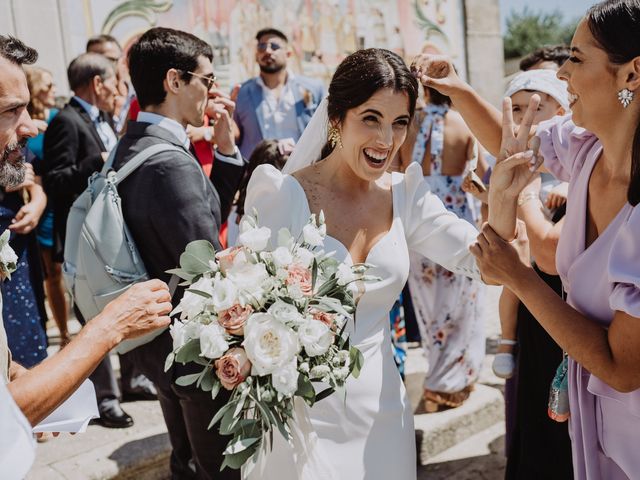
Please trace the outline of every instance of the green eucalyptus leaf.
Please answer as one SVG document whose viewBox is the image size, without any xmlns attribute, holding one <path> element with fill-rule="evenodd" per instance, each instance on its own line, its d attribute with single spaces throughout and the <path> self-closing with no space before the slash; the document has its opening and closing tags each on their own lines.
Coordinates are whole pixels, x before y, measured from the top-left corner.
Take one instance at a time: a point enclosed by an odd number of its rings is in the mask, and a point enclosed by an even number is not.
<svg viewBox="0 0 640 480">
<path fill-rule="evenodd" d="M 187 386 L 191 385 L 196 382 L 199 378 L 201 374 L 202 373 L 198 373 L 194 374 L 191 374 L 182 376 L 176 379 L 175 383 L 180 386 Z"/>
<path fill-rule="evenodd" d="M 180 278 L 188 282 L 190 282 L 194 277 L 194 275 L 188 272 L 181 268 L 177 268 L 175 269 L 167 270 L 166 273 L 178 276 Z"/>
<path fill-rule="evenodd" d="M 224 460 L 221 467 L 221 471 L 228 467 L 236 470 L 241 468 L 256 452 L 260 444 L 259 437 L 254 443 L 248 446 L 243 450 L 235 454 L 224 454 Z"/>
<path fill-rule="evenodd" d="M 317 394 L 315 398 L 316 402 L 318 402 L 323 399 L 327 397 L 335 392 L 335 389 L 330 387 L 323 390 Z"/>
<path fill-rule="evenodd" d="M 364 363 L 364 356 L 358 348 L 351 346 L 349 350 L 350 356 L 350 367 L 351 373 L 354 378 L 358 378 L 361 370 Z"/>
<path fill-rule="evenodd" d="M 220 421 L 225 414 L 233 408 L 234 408 L 236 403 L 237 403 L 237 400 L 230 400 L 230 401 L 218 410 L 211 421 L 208 427 L 208 429 L 209 429 L 219 421 Z"/>
<path fill-rule="evenodd" d="M 209 299 L 213 297 L 208 293 L 200 290 L 189 288 L 188 291 L 189 292 L 203 297 Z"/>
<path fill-rule="evenodd" d="M 200 354 L 200 343 L 199 339 L 192 339 L 184 345 L 176 352 L 175 357 L 175 361 L 181 363 L 187 363 L 195 360 L 199 358 Z"/>
<path fill-rule="evenodd" d="M 310 406 L 312 406 L 314 402 L 315 398 L 315 391 L 309 378 L 305 375 L 299 373 L 298 382 L 298 387 L 295 395 L 302 397 L 306 400 L 311 402 Z"/>
<path fill-rule="evenodd" d="M 174 361 L 175 357 L 175 356 L 174 352 L 170 352 L 165 361 L 164 368 L 164 372 L 168 372 L 168 371 L 171 367 Z"/>
<path fill-rule="evenodd" d="M 220 391 L 221 387 L 221 383 L 216 379 L 215 379 L 211 392 L 212 399 L 215 399 Z"/>
</svg>

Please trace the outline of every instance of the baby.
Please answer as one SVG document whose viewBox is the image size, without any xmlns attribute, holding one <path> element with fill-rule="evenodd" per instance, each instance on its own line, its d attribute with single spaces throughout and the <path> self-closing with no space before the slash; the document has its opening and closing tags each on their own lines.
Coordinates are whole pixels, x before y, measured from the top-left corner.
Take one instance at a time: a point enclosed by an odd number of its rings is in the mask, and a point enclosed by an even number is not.
<svg viewBox="0 0 640 480">
<path fill-rule="evenodd" d="M 514 123 L 519 126 L 526 111 L 531 97 L 536 93 L 541 99 L 534 121 L 534 125 L 558 115 L 564 115 L 568 108 L 569 104 L 566 84 L 556 77 L 556 72 L 551 70 L 531 70 L 518 74 L 508 85 L 505 95 L 511 98 Z M 510 290 L 504 288 L 499 301 L 499 313 L 502 332 L 502 336 L 492 367 L 495 374 L 503 378 L 511 378 L 515 365 L 513 349 L 516 344 L 517 319 L 519 300 Z M 542 183 L 540 194 L 541 200 L 548 210 L 546 214 L 550 217 L 553 211 L 562 205 L 566 200 L 567 184 L 557 181 L 547 172 L 541 169 Z M 482 191 L 468 176 L 462 186 L 463 190 L 473 195 L 486 204 L 488 197 L 488 191 Z M 522 197 L 518 203 L 528 200 Z"/>
</svg>

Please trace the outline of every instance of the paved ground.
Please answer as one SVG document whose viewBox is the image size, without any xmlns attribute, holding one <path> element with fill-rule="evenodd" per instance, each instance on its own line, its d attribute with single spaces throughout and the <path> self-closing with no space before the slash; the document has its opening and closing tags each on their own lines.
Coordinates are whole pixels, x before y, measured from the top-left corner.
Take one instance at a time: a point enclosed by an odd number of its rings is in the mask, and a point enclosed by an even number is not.
<svg viewBox="0 0 640 480">
<path fill-rule="evenodd" d="M 123 407 L 134 417 L 136 424 L 133 428 L 122 430 L 111 430 L 96 426 L 90 426 L 85 434 L 73 436 L 66 435 L 39 445 L 36 463 L 27 480 L 93 479 L 114 478 L 145 480 L 162 480 L 169 478 L 166 474 L 168 439 L 160 410 L 157 402 L 134 402 Z M 499 421 L 428 460 L 428 464 L 418 467 L 418 480 L 496 480 L 504 477 L 504 423 Z M 486 328 L 488 355 L 483 366 L 480 383 L 502 390 L 503 382 L 492 374 L 490 365 L 499 329 L 497 317 L 497 301 L 499 290 L 492 286 L 489 290 L 485 324 Z M 407 387 L 413 404 L 419 401 L 421 386 L 420 374 L 425 368 L 419 348 L 410 352 Z M 438 423 L 447 415 L 435 414 L 441 416 L 427 419 Z M 77 330 L 78 326 L 74 324 L 72 331 Z M 52 352 L 58 349 L 52 345 Z"/>
</svg>

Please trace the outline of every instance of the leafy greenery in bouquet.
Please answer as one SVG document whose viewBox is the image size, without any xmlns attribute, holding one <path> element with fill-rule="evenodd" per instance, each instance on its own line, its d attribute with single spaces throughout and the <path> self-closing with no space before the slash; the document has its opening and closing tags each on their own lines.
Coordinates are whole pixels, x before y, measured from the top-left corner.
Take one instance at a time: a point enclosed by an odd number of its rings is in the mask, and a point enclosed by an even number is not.
<svg viewBox="0 0 640 480">
<path fill-rule="evenodd" d="M 309 406 L 342 388 L 350 375 L 357 379 L 363 364 L 362 352 L 350 344 L 345 328 L 355 313 L 354 283 L 376 280 L 364 274 L 372 266 L 365 264 L 349 265 L 339 262 L 323 249 L 326 229 L 322 212 L 317 220 L 313 214 L 298 239 L 294 239 L 288 230 L 282 228 L 277 235 L 277 248 L 267 250 L 272 234 L 269 228 L 259 226 L 255 216 L 245 215 L 240 226 L 239 246 L 216 253 L 208 241 L 196 241 L 189 244 L 180 259 L 180 268 L 169 271 L 185 280 L 186 292 L 173 314 L 181 314 L 172 326 L 173 350 L 166 359 L 165 370 L 175 363 L 195 362 L 203 366 L 202 372 L 178 377 L 177 384 L 184 386 L 193 384 L 216 397 L 222 387 L 232 392 L 230 399 L 213 417 L 209 429 L 219 422 L 220 434 L 233 436 L 225 451 L 223 467 L 239 468 L 248 462 L 255 462 L 260 449 L 267 450 L 276 428 L 286 440 L 291 440 L 291 426 L 294 419 L 294 398 L 299 397 Z M 321 383 L 324 387 L 314 388 L 313 383 Z"/>
</svg>

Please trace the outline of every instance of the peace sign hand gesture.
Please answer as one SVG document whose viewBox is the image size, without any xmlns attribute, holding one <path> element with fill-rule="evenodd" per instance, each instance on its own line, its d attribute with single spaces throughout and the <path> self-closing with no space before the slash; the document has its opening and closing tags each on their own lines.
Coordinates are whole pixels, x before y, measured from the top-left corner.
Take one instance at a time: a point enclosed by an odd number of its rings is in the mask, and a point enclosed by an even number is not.
<svg viewBox="0 0 640 480">
<path fill-rule="evenodd" d="M 502 142 L 496 165 L 491 176 L 491 192 L 502 197 L 515 198 L 531 181 L 536 176 L 536 171 L 543 161 L 542 157 L 538 156 L 539 141 L 538 137 L 530 137 L 531 128 L 540 100 L 539 95 L 532 95 L 530 102 L 522 122 L 516 133 L 513 119 L 511 98 L 505 98 L 503 102 Z"/>
</svg>

